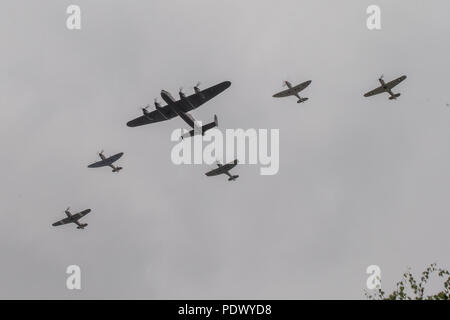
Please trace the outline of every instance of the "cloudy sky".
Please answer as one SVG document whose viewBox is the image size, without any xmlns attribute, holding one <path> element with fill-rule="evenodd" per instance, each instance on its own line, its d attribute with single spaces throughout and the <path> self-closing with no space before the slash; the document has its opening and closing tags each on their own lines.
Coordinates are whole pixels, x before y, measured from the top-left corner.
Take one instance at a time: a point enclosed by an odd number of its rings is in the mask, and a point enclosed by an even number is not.
<svg viewBox="0 0 450 320">
<path fill-rule="evenodd" d="M 198 298 L 277 298 L 300 299 L 364 298 L 367 265 L 380 265 L 384 290 L 389 290 L 409 266 L 417 274 L 433 261 L 448 269 L 450 263 L 448 234 L 450 199 L 450 116 L 448 82 L 450 68 L 448 36 L 450 29 L 448 1 L 331 1 L 191 0 L 109 1 L 21 1 L 3 0 L 0 12 L 0 139 L 2 172 L 0 182 L 0 298 L 137 298 L 141 299 Z M 170 159 L 172 130 L 187 127 L 181 119 L 130 129 L 125 123 L 140 114 L 139 107 L 153 102 L 163 88 L 175 94 L 182 85 L 187 93 L 198 80 L 206 87 L 225 80 L 233 82 L 228 90 L 192 113 L 197 118 L 208 122 L 217 113 L 221 128 L 280 129 L 280 170 L 276 176 L 260 176 L 258 165 L 240 165 L 233 171 L 241 177 L 232 184 L 223 177 L 206 178 L 207 165 L 174 165 Z M 397 101 L 388 101 L 387 94 L 365 99 L 362 94 L 375 87 L 381 73 L 389 80 L 406 73 L 409 78 L 394 90 L 403 94 Z M 283 79 L 296 83 L 311 79 L 313 84 L 303 93 L 311 99 L 300 106 L 294 98 L 274 99 L 270 95 L 280 90 Z M 108 154 L 124 151 L 119 175 L 107 169 L 86 169 L 102 148 Z M 82 220 L 90 225 L 83 231 L 71 225 L 54 228 L 50 224 L 63 217 L 67 205 L 75 212 L 89 207 L 93 211 Z M 66 7 L 72 3 L 82 7 L 82 30 L 73 31 L 66 29 Z M 372 3 L 381 6 L 382 30 L 370 32 L 366 26 L 366 7 Z M 66 290 L 66 267 L 75 263 L 82 269 L 82 290 Z"/>
</svg>

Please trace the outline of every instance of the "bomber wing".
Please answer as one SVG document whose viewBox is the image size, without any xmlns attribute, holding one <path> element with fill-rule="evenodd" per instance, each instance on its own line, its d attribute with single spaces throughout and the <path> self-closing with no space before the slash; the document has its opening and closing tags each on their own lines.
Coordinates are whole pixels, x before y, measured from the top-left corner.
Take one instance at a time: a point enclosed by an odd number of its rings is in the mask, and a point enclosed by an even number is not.
<svg viewBox="0 0 450 320">
<path fill-rule="evenodd" d="M 189 103 L 185 103 L 181 100 L 178 100 L 176 103 L 182 106 L 185 112 L 187 112 L 197 108 L 208 101 L 215 97 L 230 87 L 231 83 L 230 81 L 225 81 L 223 82 L 193 94 L 187 97 Z"/>
<path fill-rule="evenodd" d="M 164 121 L 170 119 L 171 119 L 177 116 L 176 112 L 175 114 L 167 105 L 163 107 L 162 106 L 161 110 L 155 110 L 151 112 L 150 111 L 147 115 L 143 115 L 128 122 L 127 125 L 129 127 L 135 127 L 153 123 Z"/>
</svg>

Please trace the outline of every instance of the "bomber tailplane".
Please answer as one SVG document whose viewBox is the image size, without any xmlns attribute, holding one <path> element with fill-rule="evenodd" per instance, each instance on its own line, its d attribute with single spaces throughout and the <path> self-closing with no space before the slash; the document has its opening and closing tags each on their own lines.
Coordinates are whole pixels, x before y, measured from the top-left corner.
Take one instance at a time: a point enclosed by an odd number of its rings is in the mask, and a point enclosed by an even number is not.
<svg viewBox="0 0 450 320">
<path fill-rule="evenodd" d="M 200 128 L 195 128 L 192 130 L 182 135 L 181 138 L 182 139 L 194 136 L 195 135 L 202 134 L 203 136 L 205 132 L 213 128 L 218 126 L 218 119 L 216 115 L 214 117 L 214 121 L 208 124 L 204 125 Z"/>
</svg>

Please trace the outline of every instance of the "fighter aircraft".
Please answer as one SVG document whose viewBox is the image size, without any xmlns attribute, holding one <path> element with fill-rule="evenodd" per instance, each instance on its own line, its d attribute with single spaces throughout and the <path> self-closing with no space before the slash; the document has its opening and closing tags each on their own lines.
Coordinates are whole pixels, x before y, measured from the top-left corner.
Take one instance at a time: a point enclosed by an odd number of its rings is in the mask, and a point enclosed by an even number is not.
<svg viewBox="0 0 450 320">
<path fill-rule="evenodd" d="M 100 157 L 102 160 L 89 165 L 88 168 L 95 168 L 107 166 L 111 167 L 113 169 L 112 172 L 118 172 L 123 168 L 117 166 L 117 167 L 112 164 L 120 158 L 121 158 L 124 153 L 122 152 L 121 152 L 110 157 L 105 157 L 103 154 L 103 149 L 102 151 L 98 153 Z"/>
<path fill-rule="evenodd" d="M 67 218 L 65 218 L 59 221 L 52 224 L 52 226 L 58 226 L 70 223 L 74 223 L 77 225 L 77 229 L 83 229 L 89 224 L 80 224 L 79 221 L 81 218 L 91 212 L 91 209 L 87 209 L 73 215 L 69 212 L 70 207 L 68 207 L 65 211 L 66 216 L 67 214 Z"/>
<path fill-rule="evenodd" d="M 284 81 L 284 82 L 283 86 L 287 86 L 289 88 L 285 90 L 273 95 L 275 98 L 291 96 L 296 96 L 298 99 L 297 103 L 301 103 L 306 101 L 309 99 L 307 98 L 303 98 L 299 96 L 299 92 L 303 90 L 311 84 L 311 80 L 310 80 L 293 87 L 289 81 Z"/>
<path fill-rule="evenodd" d="M 214 116 L 214 121 L 202 126 L 198 126 L 195 119 L 188 112 L 195 109 L 227 89 L 232 83 L 228 81 L 226 81 L 201 91 L 199 88 L 199 82 L 194 88 L 195 93 L 187 97 L 183 92 L 181 88 L 179 92 L 180 100 L 175 100 L 170 93 L 164 90 L 161 91 L 161 97 L 168 105 L 162 106 L 156 101 L 156 98 L 154 103 L 156 110 L 150 112 L 147 110 L 149 106 L 142 108 L 143 115 L 135 119 L 128 122 L 126 126 L 135 127 L 171 119 L 179 115 L 193 130 L 183 134 L 181 139 L 199 134 L 203 134 L 208 130 L 217 126 L 218 124 L 217 116 Z"/>
<path fill-rule="evenodd" d="M 364 97 L 368 97 L 382 93 L 386 92 L 390 94 L 389 100 L 394 100 L 398 98 L 401 94 L 400 93 L 396 94 L 392 93 L 392 89 L 408 77 L 404 75 L 398 78 L 387 83 L 383 80 L 383 75 L 378 79 L 381 85 L 381 86 L 375 89 L 364 94 Z"/>
<path fill-rule="evenodd" d="M 239 176 L 240 175 L 232 175 L 228 172 L 237 165 L 238 161 L 236 158 L 234 161 L 223 165 L 218 162 L 217 164 L 218 168 L 212 170 L 204 174 L 207 176 L 214 176 L 222 174 L 226 174 L 229 178 L 228 181 L 232 181 L 236 180 Z"/>
</svg>

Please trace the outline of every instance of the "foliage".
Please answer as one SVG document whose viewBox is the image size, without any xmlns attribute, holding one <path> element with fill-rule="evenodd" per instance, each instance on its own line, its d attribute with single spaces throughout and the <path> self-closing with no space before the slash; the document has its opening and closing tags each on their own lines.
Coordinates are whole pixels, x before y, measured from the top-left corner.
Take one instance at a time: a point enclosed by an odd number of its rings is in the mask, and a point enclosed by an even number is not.
<svg viewBox="0 0 450 320">
<path fill-rule="evenodd" d="M 368 299 L 377 300 L 450 300 L 450 272 L 446 270 L 437 267 L 436 263 L 432 263 L 422 274 L 419 281 L 416 280 L 409 269 L 403 275 L 402 279 L 396 285 L 396 289 L 388 295 L 380 288 L 376 289 L 375 290 L 374 294 L 369 294 L 366 290 L 365 294 Z M 444 284 L 444 289 L 438 293 L 426 296 L 424 292 L 425 291 L 425 287 L 429 279 L 432 274 L 436 274 L 445 281 Z"/>
</svg>

